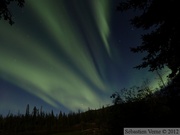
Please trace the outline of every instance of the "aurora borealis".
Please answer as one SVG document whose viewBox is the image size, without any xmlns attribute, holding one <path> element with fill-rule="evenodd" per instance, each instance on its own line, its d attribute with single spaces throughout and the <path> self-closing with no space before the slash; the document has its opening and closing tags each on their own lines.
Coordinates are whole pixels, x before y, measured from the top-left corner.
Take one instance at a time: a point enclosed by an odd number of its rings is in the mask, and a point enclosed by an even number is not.
<svg viewBox="0 0 180 135">
<path fill-rule="evenodd" d="M 127 21 L 126 17 L 122 20 L 121 16 L 117 19 L 118 14 L 115 13 L 114 4 L 111 0 L 31 0 L 27 0 L 24 7 L 20 9 L 13 8 L 15 25 L 11 26 L 4 20 L 0 20 L 0 77 L 1 81 L 0 94 L 0 113 L 9 111 L 9 110 L 17 112 L 19 110 L 24 111 L 26 104 L 41 106 L 47 106 L 53 109 L 55 108 L 59 110 L 65 109 L 75 111 L 79 109 L 84 110 L 88 108 L 97 108 L 102 105 L 106 105 L 111 103 L 110 95 L 114 92 L 124 87 L 128 87 L 137 84 L 141 84 L 142 80 L 151 77 L 152 79 L 152 74 L 144 70 L 139 71 L 132 68 L 137 64 L 136 58 L 138 58 L 137 54 L 133 54 L 128 50 L 129 46 L 138 44 L 136 39 L 141 34 L 136 34 L 128 24 L 124 24 L 127 28 L 118 23 L 121 21 Z"/>
</svg>

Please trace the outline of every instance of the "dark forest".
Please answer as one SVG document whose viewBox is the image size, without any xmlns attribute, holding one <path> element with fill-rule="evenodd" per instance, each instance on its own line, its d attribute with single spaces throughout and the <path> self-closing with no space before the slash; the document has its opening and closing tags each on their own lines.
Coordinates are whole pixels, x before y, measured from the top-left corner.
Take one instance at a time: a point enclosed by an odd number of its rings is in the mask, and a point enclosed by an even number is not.
<svg viewBox="0 0 180 135">
<path fill-rule="evenodd" d="M 179 107 L 180 103 L 180 76 L 179 69 L 180 71 L 179 46 L 180 42 L 179 33 L 179 14 L 178 0 L 165 0 L 167 1 L 159 0 L 128 0 L 130 1 L 120 2 L 117 6 L 117 12 L 125 12 L 128 10 L 133 10 L 141 12 L 142 14 L 131 19 L 131 23 L 134 27 L 143 29 L 144 30 L 149 30 L 153 27 L 152 31 L 141 36 L 142 44 L 136 47 L 131 48 L 132 53 L 144 53 L 148 54 L 142 58 L 142 63 L 135 67 L 136 69 L 148 68 L 150 72 L 157 71 L 167 67 L 172 71 L 167 77 L 169 81 L 154 92 L 150 88 L 145 82 L 143 86 L 136 86 L 129 88 L 125 88 L 110 95 L 113 105 L 111 106 L 104 106 L 96 110 L 89 108 L 89 110 L 84 112 L 79 111 L 67 113 L 60 111 L 59 114 L 54 114 L 53 110 L 46 112 L 43 111 L 43 107 L 39 108 L 35 106 L 31 108 L 29 104 L 27 105 L 25 114 L 7 114 L 7 116 L 0 116 L 0 135 L 70 135 L 68 134 L 77 135 L 75 134 L 84 135 L 116 135 L 123 134 L 123 127 L 179 127 L 180 113 Z M 0 18 L 7 20 L 12 26 L 13 22 L 11 18 L 12 16 L 5 3 L 1 2 L 0 9 Z M 19 6 L 22 7 L 25 1 L 19 1 Z"/>
</svg>

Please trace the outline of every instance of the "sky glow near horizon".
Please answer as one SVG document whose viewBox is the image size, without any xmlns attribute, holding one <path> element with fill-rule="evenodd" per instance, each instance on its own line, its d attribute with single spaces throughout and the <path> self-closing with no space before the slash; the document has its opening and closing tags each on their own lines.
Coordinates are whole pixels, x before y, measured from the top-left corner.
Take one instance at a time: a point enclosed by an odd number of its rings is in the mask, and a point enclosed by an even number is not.
<svg viewBox="0 0 180 135">
<path fill-rule="evenodd" d="M 1 78 L 19 87 L 29 93 L 36 96 L 48 104 L 60 110 L 60 104 L 71 110 L 85 110 L 89 107 L 92 108 L 96 108 L 100 107 L 99 104 L 109 104 L 109 97 L 115 90 L 120 89 L 121 83 L 119 79 L 121 74 L 118 70 L 120 64 L 115 62 L 113 59 L 117 59 L 114 50 L 117 50 L 116 46 L 110 45 L 112 6 L 111 0 L 90 0 L 85 2 L 82 0 L 77 1 L 75 0 L 68 1 L 64 0 L 52 2 L 47 0 L 33 0 L 25 2 L 25 11 L 20 15 L 20 21 L 17 20 L 13 26 L 11 26 L 6 22 L 1 20 L 0 25 L 2 26 L 0 35 L 1 39 L 0 54 L 1 54 L 0 61 L 1 62 L 0 67 Z M 129 76 L 130 80 L 127 81 L 128 87 L 132 84 L 141 84 L 134 78 L 141 78 L 134 74 Z M 143 77 L 148 77 L 149 73 L 145 73 Z M 133 71 L 127 71 L 129 75 Z M 12 102 L 10 98 L 8 102 Z M 21 17 L 25 15 L 24 19 Z"/>
</svg>

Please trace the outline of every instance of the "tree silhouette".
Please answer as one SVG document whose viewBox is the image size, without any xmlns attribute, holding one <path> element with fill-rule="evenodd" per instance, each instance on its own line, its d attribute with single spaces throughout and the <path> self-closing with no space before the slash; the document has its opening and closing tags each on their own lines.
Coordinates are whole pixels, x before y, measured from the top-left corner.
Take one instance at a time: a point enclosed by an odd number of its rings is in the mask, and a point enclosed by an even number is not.
<svg viewBox="0 0 180 135">
<path fill-rule="evenodd" d="M 172 71 L 169 75 L 168 77 L 171 78 L 175 77 L 179 72 L 180 68 L 179 49 L 178 47 L 180 43 L 180 35 L 179 37 L 180 27 L 179 25 L 180 21 L 180 17 L 178 14 L 180 9 L 178 4 L 178 0 L 129 0 L 124 2 L 120 2 L 117 8 L 118 10 L 122 12 L 128 10 L 136 10 L 141 11 L 142 14 L 131 19 L 131 24 L 137 28 L 142 28 L 145 30 L 152 30 L 150 33 L 142 35 L 142 41 L 141 45 L 133 48 L 131 48 L 131 51 L 136 53 L 139 52 L 146 52 L 147 54 L 142 60 L 141 64 L 135 67 L 135 68 L 139 69 L 149 67 L 149 71 L 153 71 L 155 70 L 164 68 L 164 66 L 167 66 Z"/>
<path fill-rule="evenodd" d="M 29 116 L 30 112 L 29 107 L 29 103 L 26 108 L 26 116 Z"/>
<path fill-rule="evenodd" d="M 3 19 L 8 21 L 11 26 L 14 22 L 12 19 L 12 14 L 9 8 L 9 5 L 13 2 L 17 2 L 17 6 L 19 7 L 23 7 L 25 2 L 24 0 L 0 0 L 0 19 L 3 18 Z"/>
</svg>

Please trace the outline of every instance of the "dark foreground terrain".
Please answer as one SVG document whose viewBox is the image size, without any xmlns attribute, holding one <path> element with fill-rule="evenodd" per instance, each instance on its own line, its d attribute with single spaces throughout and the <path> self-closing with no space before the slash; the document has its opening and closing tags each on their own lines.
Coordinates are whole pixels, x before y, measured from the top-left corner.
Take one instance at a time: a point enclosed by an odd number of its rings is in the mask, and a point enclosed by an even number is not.
<svg viewBox="0 0 180 135">
<path fill-rule="evenodd" d="M 101 109 L 95 110 L 90 109 L 85 112 L 73 112 L 66 114 L 60 111 L 56 116 L 53 111 L 46 113 L 41 109 L 34 107 L 31 113 L 29 109 L 29 105 L 27 105 L 26 112 L 25 114 L 19 114 L 17 115 L 9 114 L 5 117 L 0 116 L 0 135 L 112 135 L 123 134 L 123 127 L 179 127 L 180 113 L 179 107 L 180 103 L 179 89 L 174 87 L 171 85 L 154 93 L 151 92 L 147 87 L 140 90 L 139 89 L 139 93 L 135 96 L 131 93 L 126 92 L 126 100 L 122 100 L 120 94 L 116 93 L 112 95 L 114 105 L 100 108 Z"/>
</svg>

